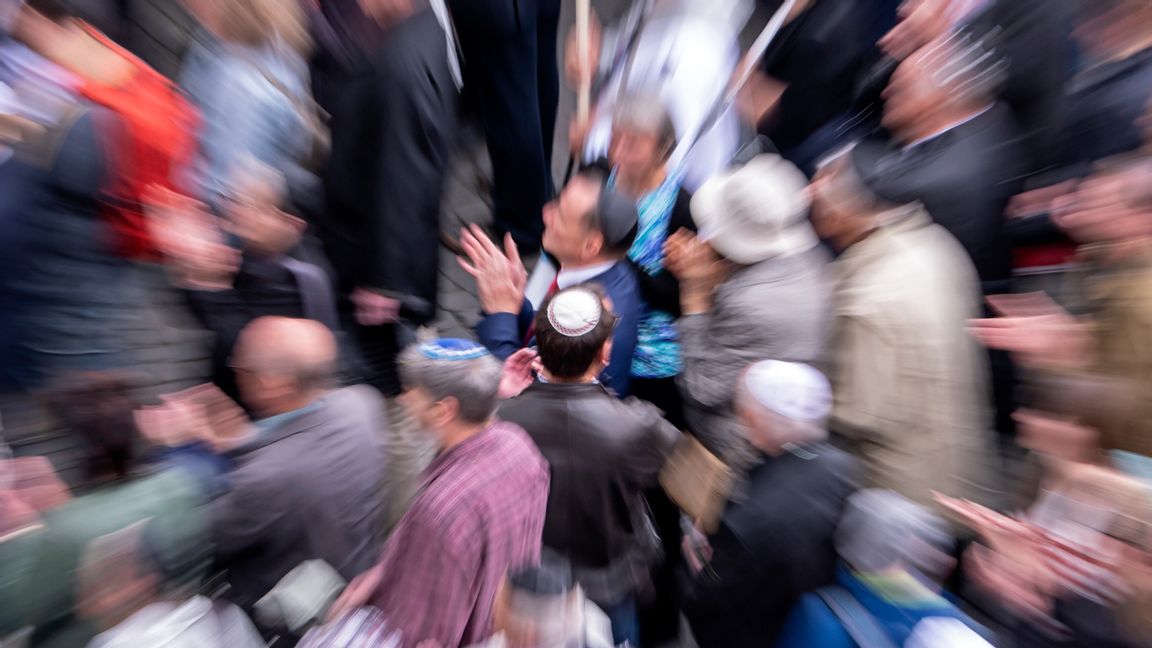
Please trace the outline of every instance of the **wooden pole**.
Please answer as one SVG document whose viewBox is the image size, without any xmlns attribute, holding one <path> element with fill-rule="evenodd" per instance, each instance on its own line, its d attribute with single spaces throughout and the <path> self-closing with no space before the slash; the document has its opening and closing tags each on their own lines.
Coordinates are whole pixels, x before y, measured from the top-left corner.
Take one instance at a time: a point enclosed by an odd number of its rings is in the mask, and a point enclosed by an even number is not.
<svg viewBox="0 0 1152 648">
<path fill-rule="evenodd" d="M 582 68 L 590 59 L 590 0 L 576 0 L 576 9 L 575 24 L 577 32 L 577 52 Z M 582 75 L 579 81 L 577 101 L 577 122 L 581 128 L 586 126 L 590 117 L 591 69 L 587 75 Z"/>
</svg>

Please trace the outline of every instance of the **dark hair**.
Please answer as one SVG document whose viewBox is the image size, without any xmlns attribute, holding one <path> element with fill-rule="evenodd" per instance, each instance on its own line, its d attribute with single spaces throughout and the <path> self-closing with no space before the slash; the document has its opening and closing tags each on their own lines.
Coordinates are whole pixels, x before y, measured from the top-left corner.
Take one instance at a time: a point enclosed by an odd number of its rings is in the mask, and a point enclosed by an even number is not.
<svg viewBox="0 0 1152 648">
<path fill-rule="evenodd" d="M 587 229 L 600 233 L 603 238 L 603 251 L 610 255 L 623 257 L 631 247 L 638 232 L 638 220 L 635 204 L 632 200 L 614 191 L 607 186 L 607 176 L 602 168 L 591 166 L 578 172 L 575 177 L 599 186 L 599 195 L 593 208 L 581 216 Z"/>
<path fill-rule="evenodd" d="M 120 478 L 127 476 L 134 467 L 136 439 L 135 426 L 133 415 L 136 405 L 127 382 L 117 377 L 102 375 L 81 376 L 74 382 L 54 392 L 51 401 L 70 430 L 86 446 L 87 456 L 84 468 L 87 480 L 109 476 Z"/>
<path fill-rule="evenodd" d="M 607 177 L 606 173 L 598 167 L 592 166 L 578 171 L 571 181 L 582 180 L 594 184 L 603 192 L 605 188 Z M 593 231 L 602 232 L 599 209 L 599 196 L 594 206 L 587 212 L 581 215 L 581 219 L 588 230 Z"/>
<path fill-rule="evenodd" d="M 548 314 L 550 305 L 559 296 L 571 290 L 588 290 L 604 301 L 604 292 L 600 287 L 592 285 L 582 285 L 560 291 L 545 301 L 535 315 L 535 330 L 539 357 L 544 367 L 555 377 L 565 379 L 574 379 L 583 376 L 589 369 L 606 343 L 611 337 L 618 318 L 606 306 L 603 310 L 600 320 L 593 329 L 583 335 L 574 337 L 565 335 L 557 331 L 550 321 Z"/>
</svg>

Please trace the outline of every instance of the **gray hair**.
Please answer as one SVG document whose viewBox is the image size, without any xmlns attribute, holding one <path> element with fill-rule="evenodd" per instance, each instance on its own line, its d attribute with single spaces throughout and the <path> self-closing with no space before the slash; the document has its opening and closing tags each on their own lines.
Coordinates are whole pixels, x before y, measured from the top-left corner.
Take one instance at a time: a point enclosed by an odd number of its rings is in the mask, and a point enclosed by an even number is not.
<svg viewBox="0 0 1152 648">
<path fill-rule="evenodd" d="M 943 582 L 952 566 L 951 555 L 954 549 L 954 540 L 946 523 L 929 510 L 892 491 L 877 489 L 861 490 L 850 497 L 836 533 L 835 544 L 839 556 L 858 572 L 872 573 L 897 568 L 914 571 L 936 582 Z"/>
<path fill-rule="evenodd" d="M 827 181 L 818 193 L 820 197 L 834 204 L 847 204 L 857 211 L 870 212 L 880 212 L 895 206 L 882 198 L 865 183 L 858 170 L 852 154 L 856 144 L 835 151 L 819 160 L 816 167 L 817 175 L 824 174 L 823 178 Z"/>
<path fill-rule="evenodd" d="M 957 102 L 972 104 L 990 101 L 995 97 L 1006 80 L 1010 62 L 991 45 L 998 34 L 998 29 L 983 35 L 976 35 L 966 28 L 961 29 L 925 47 L 918 57 L 927 74 L 928 80 L 934 87 L 945 92 Z"/>
<path fill-rule="evenodd" d="M 498 403 L 497 395 L 502 375 L 502 365 L 490 355 L 468 360 L 446 360 L 429 358 L 421 352 L 419 343 L 406 348 L 399 356 L 399 369 L 401 380 L 405 388 L 420 388 L 427 391 L 436 401 L 451 397 L 459 402 L 459 419 L 469 423 L 485 423 L 495 413 Z"/>
<path fill-rule="evenodd" d="M 613 118 L 613 128 L 623 128 L 657 136 L 663 156 L 667 158 L 675 148 L 677 143 L 677 135 L 674 124 L 664 103 L 658 96 L 636 94 L 625 97 L 618 101 Z"/>
</svg>

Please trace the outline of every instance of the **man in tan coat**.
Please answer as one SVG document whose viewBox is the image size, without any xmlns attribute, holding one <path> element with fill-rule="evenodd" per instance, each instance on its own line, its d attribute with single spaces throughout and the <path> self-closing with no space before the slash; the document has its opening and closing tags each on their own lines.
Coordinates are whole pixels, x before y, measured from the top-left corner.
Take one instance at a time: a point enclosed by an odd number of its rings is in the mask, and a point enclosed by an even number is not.
<svg viewBox="0 0 1152 648">
<path fill-rule="evenodd" d="M 966 331 L 966 322 L 980 313 L 980 289 L 976 273 L 963 248 L 947 231 L 934 223 L 920 204 L 894 205 L 883 201 L 862 184 L 847 154 L 825 163 L 812 184 L 812 221 L 819 234 L 842 253 L 832 267 L 835 281 L 833 340 L 828 359 L 835 400 L 830 426 L 835 439 L 864 461 L 866 486 L 892 489 L 919 503 L 931 503 L 931 491 L 958 493 L 986 501 L 992 490 L 989 483 L 992 437 L 986 355 Z"/>
</svg>

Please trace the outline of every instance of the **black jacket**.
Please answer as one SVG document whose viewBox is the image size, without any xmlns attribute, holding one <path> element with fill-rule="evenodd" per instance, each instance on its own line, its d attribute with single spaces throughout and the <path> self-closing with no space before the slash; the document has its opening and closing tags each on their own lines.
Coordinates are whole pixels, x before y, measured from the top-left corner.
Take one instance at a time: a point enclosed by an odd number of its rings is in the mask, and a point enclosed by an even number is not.
<svg viewBox="0 0 1152 648">
<path fill-rule="evenodd" d="M 683 608 L 700 648 L 758 648 L 772 645 L 792 607 L 802 594 L 833 582 L 837 559 L 833 539 L 846 499 L 853 493 L 857 464 L 852 457 L 824 443 L 812 444 L 774 458 L 765 457 L 748 475 L 746 496 L 739 502 L 729 502 L 718 531 L 708 539 L 713 552 L 709 565 L 698 574 L 682 574 Z"/>
<path fill-rule="evenodd" d="M 638 551 L 643 540 L 641 491 L 653 485 L 668 453 L 680 436 L 676 428 L 662 418 L 659 409 L 635 399 L 618 400 L 599 384 L 535 384 L 500 408 L 499 417 L 524 427 L 550 464 L 551 482 L 543 537 L 544 545 L 566 556 L 593 601 L 603 605 L 619 602 L 619 597 L 632 592 L 631 578 L 605 578 L 609 570 L 618 575 L 630 575 L 630 567 L 622 564 Z"/>
<path fill-rule="evenodd" d="M 1011 275 L 1011 258 L 1008 238 L 1004 234 L 1004 211 L 1010 198 L 1022 189 L 1022 176 L 1027 169 L 1027 156 L 1014 119 L 1007 107 L 997 104 L 985 112 L 943 134 L 904 150 L 899 143 L 870 140 L 861 144 L 853 153 L 856 167 L 865 183 L 880 196 L 896 204 L 921 201 L 935 221 L 954 235 L 971 257 L 982 282 L 987 283 L 1009 279 Z"/>
<path fill-rule="evenodd" d="M 332 114 L 332 152 L 324 178 L 327 204 L 320 231 L 343 292 L 360 285 L 379 289 L 400 301 L 402 318 L 422 326 L 436 317 L 439 262 L 439 218 L 442 181 L 456 133 L 458 91 L 451 76 L 444 33 L 431 9 L 427 9 L 386 30 L 366 69 L 347 70 L 345 76 L 327 74 L 322 98 Z"/>
</svg>

